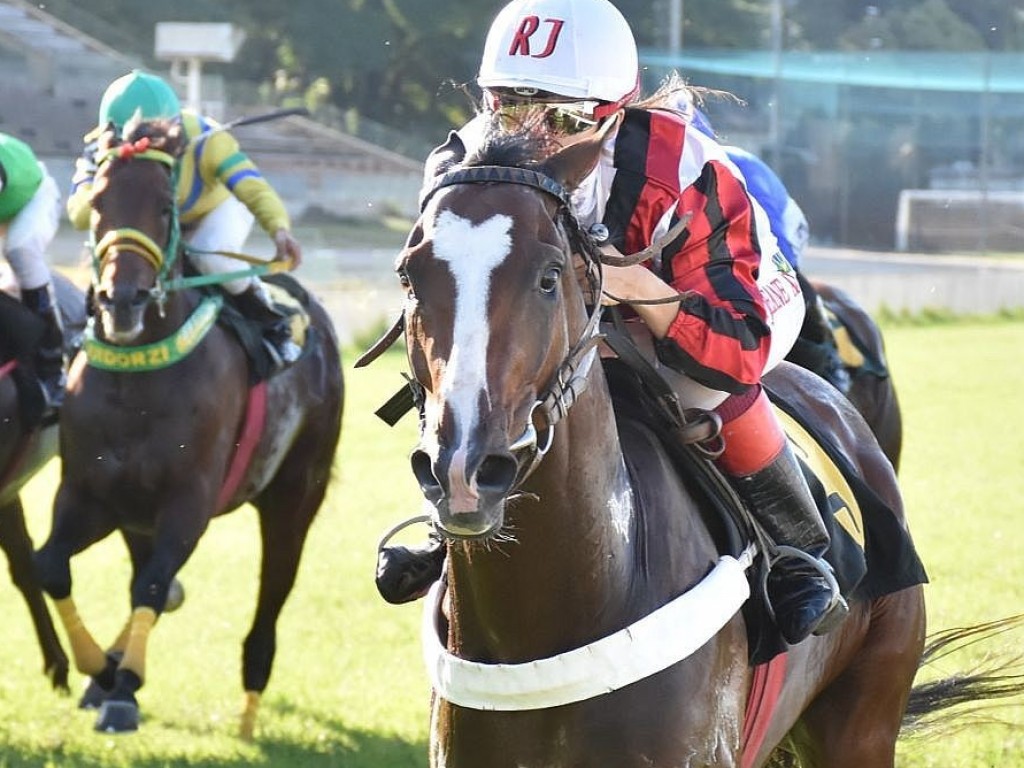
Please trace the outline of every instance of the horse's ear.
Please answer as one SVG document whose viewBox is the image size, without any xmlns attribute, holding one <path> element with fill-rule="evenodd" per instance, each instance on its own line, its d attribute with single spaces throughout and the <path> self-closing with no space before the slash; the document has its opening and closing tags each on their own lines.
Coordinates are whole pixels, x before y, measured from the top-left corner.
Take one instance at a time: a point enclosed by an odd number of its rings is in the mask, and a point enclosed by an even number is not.
<svg viewBox="0 0 1024 768">
<path fill-rule="evenodd" d="M 433 150 L 426 160 L 424 170 L 424 187 L 430 186 L 435 178 L 441 175 L 466 158 L 466 146 L 456 131 L 451 131 L 444 143 Z"/>
<path fill-rule="evenodd" d="M 141 124 L 144 122 L 141 107 L 138 107 L 128 119 L 123 127 L 120 138 L 123 140 L 131 140 Z"/>
<path fill-rule="evenodd" d="M 166 149 L 172 156 L 177 157 L 180 155 L 185 143 L 185 131 L 184 127 L 180 121 L 175 121 L 169 124 L 166 134 Z"/>
<path fill-rule="evenodd" d="M 622 119 L 624 113 L 620 110 L 595 127 L 573 137 L 572 142 L 566 145 L 547 160 L 545 164 L 550 174 L 569 190 L 575 189 L 595 168 L 600 158 L 601 149 L 605 140 L 618 126 Z"/>
<path fill-rule="evenodd" d="M 448 136 L 446 142 L 433 150 L 427 158 L 425 162 L 423 180 L 419 196 L 420 208 L 425 198 L 433 188 L 435 180 L 440 176 L 464 160 L 466 155 L 466 146 L 456 131 L 451 131 Z"/>
<path fill-rule="evenodd" d="M 96 147 L 99 152 L 107 152 L 119 142 L 117 134 L 117 129 L 113 121 L 108 121 L 107 125 L 101 129 L 96 139 Z"/>
</svg>

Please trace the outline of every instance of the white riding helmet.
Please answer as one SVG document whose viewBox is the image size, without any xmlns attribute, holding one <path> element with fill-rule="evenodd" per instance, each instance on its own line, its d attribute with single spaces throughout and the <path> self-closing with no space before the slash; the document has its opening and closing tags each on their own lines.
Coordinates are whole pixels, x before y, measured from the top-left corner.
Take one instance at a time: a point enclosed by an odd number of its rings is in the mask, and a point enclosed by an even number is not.
<svg viewBox="0 0 1024 768">
<path fill-rule="evenodd" d="M 629 24 L 616 7 L 606 0 L 514 0 L 501 10 L 491 25 L 485 44 L 478 80 L 480 87 L 489 90 L 507 90 L 526 99 L 542 93 L 570 100 L 601 102 L 613 105 L 612 112 L 637 94 L 639 87 L 639 69 L 637 47 Z"/>
</svg>

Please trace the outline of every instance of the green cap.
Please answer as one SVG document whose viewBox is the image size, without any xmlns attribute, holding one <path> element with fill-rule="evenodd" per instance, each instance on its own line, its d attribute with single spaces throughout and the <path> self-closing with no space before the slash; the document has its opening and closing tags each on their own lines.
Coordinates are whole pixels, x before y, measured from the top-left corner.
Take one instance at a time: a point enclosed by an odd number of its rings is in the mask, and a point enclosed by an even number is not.
<svg viewBox="0 0 1024 768">
<path fill-rule="evenodd" d="M 111 122 L 120 130 L 138 112 L 143 120 L 160 119 L 168 119 L 177 117 L 181 109 L 179 99 L 170 85 L 160 77 L 136 70 L 111 82 L 103 95 L 100 103 L 98 124 L 101 128 Z"/>
</svg>

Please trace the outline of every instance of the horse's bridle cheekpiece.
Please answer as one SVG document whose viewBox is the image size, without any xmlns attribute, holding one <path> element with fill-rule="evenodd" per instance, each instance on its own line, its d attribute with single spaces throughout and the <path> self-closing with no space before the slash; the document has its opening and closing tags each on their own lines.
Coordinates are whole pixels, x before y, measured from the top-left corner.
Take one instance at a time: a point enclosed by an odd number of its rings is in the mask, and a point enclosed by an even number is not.
<svg viewBox="0 0 1024 768">
<path fill-rule="evenodd" d="M 590 370 L 597 354 L 597 345 L 601 342 L 600 325 L 602 307 L 601 302 L 595 299 L 586 327 L 555 373 L 552 382 L 534 405 L 523 433 L 510 447 L 513 453 L 522 456 L 514 488 L 519 486 L 535 469 L 552 443 L 554 426 L 565 417 L 569 409 L 586 389 Z M 482 165 L 456 168 L 440 175 L 422 200 L 421 211 L 436 192 L 445 187 L 464 184 L 495 183 L 527 186 L 551 196 L 559 203 L 556 219 L 568 236 L 570 248 L 583 259 L 587 267 L 586 273 L 594 297 L 600 297 L 603 283 L 600 252 L 595 237 L 583 229 L 572 211 L 570 193 L 559 181 L 537 170 L 513 167 Z M 546 434 L 543 444 L 533 422 L 534 412 L 544 421 Z"/>
</svg>

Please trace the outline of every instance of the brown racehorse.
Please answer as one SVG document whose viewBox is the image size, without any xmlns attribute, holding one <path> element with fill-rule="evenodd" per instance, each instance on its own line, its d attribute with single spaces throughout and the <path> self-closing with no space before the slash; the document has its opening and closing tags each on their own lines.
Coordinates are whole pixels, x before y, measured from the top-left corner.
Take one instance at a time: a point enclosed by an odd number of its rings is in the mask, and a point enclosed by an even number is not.
<svg viewBox="0 0 1024 768">
<path fill-rule="evenodd" d="M 304 352 L 295 363 L 251 388 L 250 365 L 234 333 L 213 321 L 222 299 L 181 281 L 178 217 L 172 190 L 184 141 L 179 125 L 142 122 L 123 143 L 109 131 L 103 138 L 93 197 L 92 234 L 95 239 L 93 336 L 71 366 L 61 429 L 62 474 L 54 505 L 52 532 L 37 554 L 36 563 L 45 591 L 54 600 L 68 635 L 76 667 L 107 693 L 95 727 L 106 732 L 136 730 L 140 711 L 135 694 L 144 681 L 147 635 L 164 608 L 172 581 L 194 550 L 212 518 L 249 502 L 259 513 L 263 550 L 258 600 L 252 626 L 243 644 L 242 674 L 247 703 L 242 719 L 242 735 L 252 736 L 260 696 L 270 676 L 277 643 L 276 622 L 294 583 L 306 536 L 329 483 L 342 418 L 343 382 L 336 337 L 326 310 L 310 296 L 307 307 L 310 319 Z M 104 651 L 85 629 L 73 601 L 69 558 L 117 530 L 128 545 L 132 563 L 131 616 L 120 636 Z"/>
<path fill-rule="evenodd" d="M 743 614 L 742 560 L 721 557 L 701 510 L 705 498 L 677 473 L 662 443 L 644 425 L 614 413 L 607 379 L 596 355 L 599 314 L 587 304 L 599 289 L 599 259 L 572 214 L 568 193 L 597 162 L 602 137 L 597 133 L 553 154 L 526 137 L 497 135 L 462 164 L 441 170 L 397 263 L 406 294 L 403 322 L 422 434 L 411 464 L 439 532 L 449 541 L 446 576 L 433 590 L 424 628 L 424 647 L 433 686 L 430 764 L 436 768 L 596 767 L 763 766 L 784 740 L 812 767 L 890 768 L 925 637 L 925 604 L 920 584 L 851 604 L 851 613 L 837 630 L 789 648 L 776 706 L 754 739 L 744 734 L 744 712 L 754 687 Z M 895 472 L 854 407 L 821 378 L 784 363 L 766 381 L 808 407 L 868 483 L 905 526 Z"/>
<path fill-rule="evenodd" d="M 27 527 L 20 493 L 26 482 L 57 454 L 58 424 L 51 418 L 41 419 L 42 400 L 34 397 L 32 375 L 20 377 L 16 358 L 29 355 L 32 349 L 19 349 L 33 334 L 31 329 L 36 320 L 15 298 L 3 292 L 0 296 L 0 314 L 4 318 L 0 332 L 0 546 L 7 558 L 12 579 L 26 601 L 43 656 L 43 669 L 55 689 L 67 692 L 69 663 L 56 632 L 32 564 L 33 546 Z M 82 332 L 85 315 L 85 296 L 64 276 L 54 272 L 53 281 L 63 320 L 66 340 L 72 341 Z M 25 405 L 25 399 L 39 402 Z"/>
<path fill-rule="evenodd" d="M 902 418 L 896 391 L 887 362 L 883 337 L 878 326 L 868 312 L 846 292 L 839 288 L 822 282 L 811 281 L 828 310 L 836 316 L 855 347 L 862 346 L 866 352 L 866 364 L 847 366 L 851 379 L 847 396 L 870 426 L 884 452 L 898 472 L 902 447 Z"/>
</svg>

